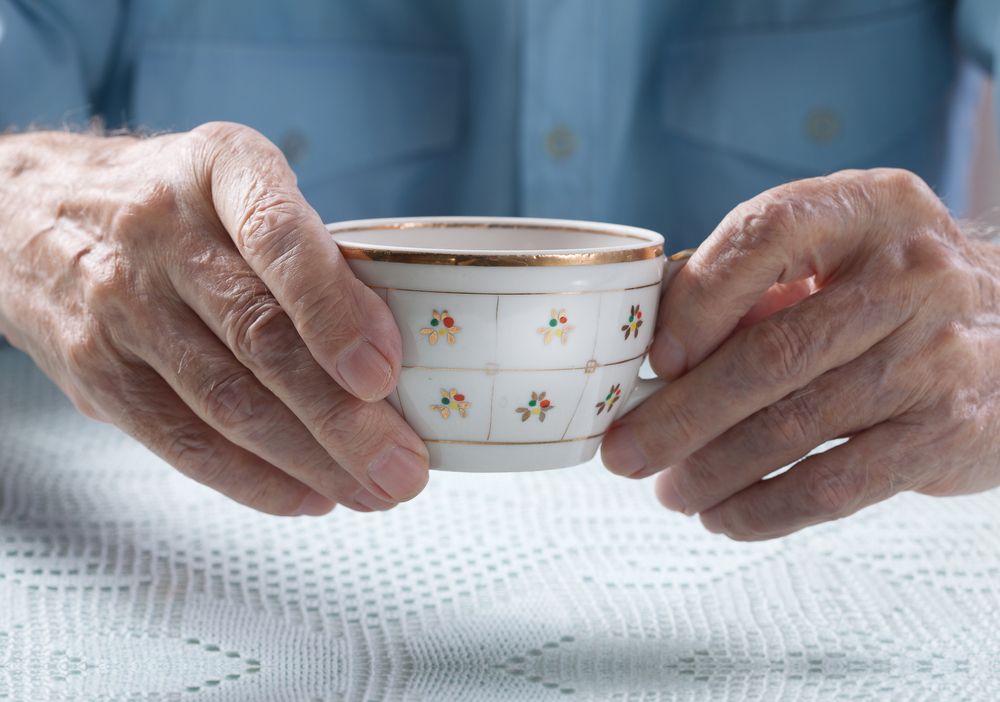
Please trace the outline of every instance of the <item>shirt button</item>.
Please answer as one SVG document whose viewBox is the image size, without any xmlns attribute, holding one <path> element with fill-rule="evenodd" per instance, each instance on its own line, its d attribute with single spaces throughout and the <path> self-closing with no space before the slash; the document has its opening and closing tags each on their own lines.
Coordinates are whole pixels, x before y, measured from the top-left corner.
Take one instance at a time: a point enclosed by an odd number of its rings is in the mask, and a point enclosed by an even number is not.
<svg viewBox="0 0 1000 702">
<path fill-rule="evenodd" d="M 575 152 L 576 146 L 576 137 L 574 132 L 568 127 L 564 125 L 560 125 L 551 129 L 546 136 L 546 149 L 550 156 L 557 160 L 563 160 L 569 157 Z"/>
<path fill-rule="evenodd" d="M 278 145 L 281 150 L 290 164 L 294 165 L 300 162 L 306 156 L 308 149 L 308 139 L 299 129 L 290 129 L 281 138 Z"/>
<path fill-rule="evenodd" d="M 834 142 L 840 137 L 842 130 L 842 123 L 840 115 L 835 111 L 829 108 L 815 108 L 807 115 L 805 123 L 805 132 L 810 141 L 817 144 L 828 144 Z"/>
</svg>

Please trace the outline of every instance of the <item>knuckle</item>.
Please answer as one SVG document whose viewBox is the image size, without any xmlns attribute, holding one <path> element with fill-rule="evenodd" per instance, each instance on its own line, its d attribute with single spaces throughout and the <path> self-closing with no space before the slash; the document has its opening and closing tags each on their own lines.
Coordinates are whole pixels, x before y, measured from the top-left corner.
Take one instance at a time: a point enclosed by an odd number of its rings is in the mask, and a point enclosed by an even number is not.
<svg viewBox="0 0 1000 702">
<path fill-rule="evenodd" d="M 300 490 L 279 489 L 274 480 L 262 475 L 254 479 L 252 483 L 243 487 L 243 492 L 240 498 L 240 502 L 256 510 L 278 516 L 290 516 L 295 514 L 303 496 Z"/>
<path fill-rule="evenodd" d="M 738 207 L 734 214 L 736 221 L 735 231 L 731 243 L 733 247 L 747 252 L 767 248 L 784 240 L 794 229 L 798 217 L 796 199 L 784 197 L 780 192 L 771 192 L 744 203 Z"/>
<path fill-rule="evenodd" d="M 258 393 L 255 379 L 248 372 L 242 371 L 221 378 L 213 377 L 207 382 L 201 393 L 205 415 L 225 433 L 244 433 L 252 429 L 263 420 L 257 406 Z"/>
<path fill-rule="evenodd" d="M 197 173 L 205 166 L 209 174 L 219 160 L 231 154 L 251 154 L 256 152 L 256 145 L 261 141 L 267 141 L 260 133 L 248 126 L 234 122 L 220 121 L 210 121 L 199 125 L 182 135 L 182 142 L 193 160 Z M 212 188 L 210 184 L 206 182 L 206 188 Z"/>
<path fill-rule="evenodd" d="M 245 132 L 250 132 L 255 131 L 250 128 L 242 124 L 228 121 L 210 121 L 197 126 L 191 130 L 191 134 L 197 134 L 214 141 L 220 141 L 237 137 Z"/>
<path fill-rule="evenodd" d="M 659 444 L 665 437 L 669 437 L 675 444 L 687 444 L 694 440 L 699 434 L 699 428 L 701 424 L 691 411 L 686 404 L 667 401 L 646 403 L 653 407 L 653 414 L 652 421 L 641 427 L 638 435 L 645 445 L 647 455 L 655 456 L 663 447 Z"/>
<path fill-rule="evenodd" d="M 92 419 L 98 419 L 98 414 L 96 409 L 91 403 L 89 399 L 77 390 L 75 389 L 66 392 L 66 394 L 78 412 Z"/>
<path fill-rule="evenodd" d="M 186 475 L 199 482 L 210 485 L 218 483 L 229 468 L 228 462 L 222 459 L 217 449 L 208 439 L 200 427 L 193 425 L 183 425 L 171 429 L 165 451 L 166 459 Z"/>
<path fill-rule="evenodd" d="M 827 517 L 837 517 L 850 513 L 854 504 L 863 496 L 866 482 L 863 471 L 833 466 L 823 460 L 818 460 L 808 468 L 809 473 L 804 486 L 806 506 L 812 514 Z"/>
<path fill-rule="evenodd" d="M 877 195 L 879 189 L 873 183 L 872 172 L 856 169 L 847 169 L 810 180 L 817 185 L 816 194 L 821 202 L 832 208 L 842 216 L 853 217 L 859 226 L 873 226 L 873 218 L 880 208 Z"/>
<path fill-rule="evenodd" d="M 324 408 L 317 412 L 314 424 L 320 436 L 345 455 L 366 453 L 372 442 L 387 440 L 385 427 L 378 411 L 378 405 L 361 402 L 345 395 L 333 400 Z"/>
<path fill-rule="evenodd" d="M 115 239 L 127 241 L 133 241 L 144 237 L 157 222 L 172 221 L 180 214 L 182 196 L 176 185 L 168 180 L 157 178 L 138 184 L 127 202 L 118 207 L 113 216 L 109 229 Z"/>
<path fill-rule="evenodd" d="M 347 346 L 361 335 L 361 327 L 356 316 L 354 304 L 350 297 L 350 291 L 345 289 L 343 281 L 330 279 L 308 287 L 301 291 L 295 302 L 297 328 L 305 339 L 323 339 L 332 349 L 341 349 Z M 362 285 L 359 280 L 351 280 L 348 284 Z"/>
<path fill-rule="evenodd" d="M 64 392 L 70 400 L 78 412 L 91 419 L 102 422 L 109 422 L 110 418 L 103 410 L 99 409 L 98 405 L 89 388 L 85 389 L 77 383 L 72 383 L 64 388 Z"/>
<path fill-rule="evenodd" d="M 746 332 L 746 343 L 740 346 L 749 357 L 740 358 L 740 372 L 733 377 L 743 376 L 756 381 L 762 381 L 766 384 L 782 384 L 803 376 L 813 364 L 813 344 L 811 336 L 802 324 L 786 316 L 780 319 L 765 320 L 748 328 Z"/>
<path fill-rule="evenodd" d="M 916 405 L 933 407 L 936 415 L 947 421 L 965 416 L 977 404 L 985 402 L 978 388 L 987 387 L 990 381 L 982 373 L 982 353 L 975 339 L 969 338 L 976 333 L 959 322 L 950 322 L 940 326 L 927 336 L 928 342 L 923 348 L 934 350 L 925 356 L 911 359 L 903 385 Z"/>
<path fill-rule="evenodd" d="M 222 150 L 238 150 L 250 148 L 256 151 L 262 149 L 266 151 L 270 149 L 280 155 L 280 151 L 263 134 L 251 127 L 241 123 L 225 121 L 210 121 L 197 126 L 188 133 L 196 139 L 202 140 L 214 148 Z"/>
<path fill-rule="evenodd" d="M 710 502 L 719 494 L 724 482 L 724 477 L 719 469 L 699 451 L 685 458 L 678 467 L 679 470 L 671 469 L 675 480 L 674 487 L 690 512 L 698 512 L 708 507 Z"/>
<path fill-rule="evenodd" d="M 872 175 L 895 199 L 902 198 L 906 200 L 916 197 L 923 199 L 929 194 L 934 195 L 924 180 L 911 171 L 899 168 L 879 168 L 872 171 Z"/>
<path fill-rule="evenodd" d="M 951 244 L 933 232 L 924 231 L 912 235 L 906 242 L 901 259 L 901 268 L 907 272 L 918 272 L 934 281 L 940 276 L 944 277 L 947 282 L 953 280 L 952 275 L 959 274 L 962 266 L 958 255 Z"/>
<path fill-rule="evenodd" d="M 781 401 L 760 411 L 758 418 L 760 425 L 760 440 L 772 446 L 777 442 L 782 446 L 793 447 L 803 447 L 812 441 L 819 421 L 815 411 L 809 402 L 798 400 Z"/>
<path fill-rule="evenodd" d="M 151 217 L 169 221 L 177 217 L 181 208 L 181 195 L 175 185 L 163 180 L 154 180 L 140 189 L 132 203 L 121 211 L 121 215 L 129 226 L 129 231 L 147 231 Z"/>
<path fill-rule="evenodd" d="M 211 441 L 203 430 L 195 425 L 184 425 L 171 428 L 170 437 L 164 452 L 167 460 L 183 474 L 200 483 L 207 485 L 256 510 L 277 515 L 287 515 L 294 514 L 302 497 L 301 492 L 285 489 L 281 482 L 272 474 L 263 473 L 255 476 L 245 471 L 237 477 L 228 474 L 240 468 L 236 462 L 237 454 L 227 452 Z"/>
<path fill-rule="evenodd" d="M 926 222 L 935 222 L 940 232 L 946 232 L 953 241 L 961 238 L 946 206 L 928 184 L 920 177 L 911 171 L 895 168 L 879 168 L 870 172 L 875 185 L 874 189 L 882 194 L 882 211 L 893 213 L 894 217 L 901 211 L 910 217 L 912 222 L 919 226 L 926 226 Z"/>
<path fill-rule="evenodd" d="M 967 262 L 956 241 L 963 236 L 955 231 L 956 225 L 948 218 L 941 221 L 941 226 L 928 226 L 926 220 L 911 222 L 901 232 L 897 223 L 896 229 L 901 235 L 895 245 L 882 247 L 877 258 L 872 260 L 872 266 L 877 266 L 881 276 L 882 288 L 896 299 L 898 304 L 911 307 L 920 305 L 944 314 L 952 314 L 970 298 L 958 299 L 970 290 Z M 910 213 L 917 208 L 911 206 Z"/>
<path fill-rule="evenodd" d="M 71 377 L 79 378 L 85 381 L 94 381 L 103 377 L 107 364 L 107 345 L 102 331 L 97 324 L 91 323 L 85 325 L 69 338 L 65 343 L 63 351 L 64 362 Z"/>
<path fill-rule="evenodd" d="M 275 190 L 257 181 L 251 186 L 249 198 L 245 207 L 244 216 L 235 235 L 237 245 L 250 254 L 260 256 L 269 262 L 268 266 L 278 266 L 283 261 L 295 258 L 299 247 L 294 235 L 302 226 L 304 220 L 302 204 L 295 195 Z"/>
<path fill-rule="evenodd" d="M 115 275 L 133 281 L 139 280 L 142 273 L 152 267 L 136 265 L 150 261 L 147 255 L 151 243 L 163 229 L 175 229 L 182 218 L 183 198 L 178 186 L 166 180 L 157 179 L 144 183 L 138 184 L 129 200 L 116 209 L 108 227 L 108 245 L 90 248 L 84 261 L 86 267 L 98 281 Z"/>
<path fill-rule="evenodd" d="M 227 342 L 239 360 L 245 364 L 265 368 L 280 366 L 283 359 L 287 359 L 295 345 L 290 321 L 284 311 L 271 294 L 261 287 L 257 290 L 250 291 L 238 297 L 232 309 L 227 327 Z"/>
<path fill-rule="evenodd" d="M 956 321 L 949 321 L 942 324 L 932 333 L 929 346 L 937 350 L 941 356 L 947 357 L 949 366 L 956 367 L 956 361 L 965 360 L 968 353 L 968 332 L 964 325 Z"/>
<path fill-rule="evenodd" d="M 213 166 L 222 158 L 228 161 L 231 156 L 239 156 L 238 176 L 243 177 L 247 174 L 246 165 L 251 165 L 254 173 L 280 173 L 283 180 L 294 185 L 297 180 L 284 155 L 280 149 L 259 131 L 247 125 L 233 122 L 216 121 L 205 123 L 196 127 L 186 134 L 192 150 L 198 161 Z M 258 186 L 257 192 L 263 190 Z M 260 186 L 259 181 L 253 184 Z"/>
<path fill-rule="evenodd" d="M 117 320 L 123 313 L 124 309 L 136 295 L 136 289 L 134 271 L 119 251 L 100 248 L 88 251 L 77 260 L 85 282 L 83 296 L 88 310 L 99 317 Z"/>
</svg>

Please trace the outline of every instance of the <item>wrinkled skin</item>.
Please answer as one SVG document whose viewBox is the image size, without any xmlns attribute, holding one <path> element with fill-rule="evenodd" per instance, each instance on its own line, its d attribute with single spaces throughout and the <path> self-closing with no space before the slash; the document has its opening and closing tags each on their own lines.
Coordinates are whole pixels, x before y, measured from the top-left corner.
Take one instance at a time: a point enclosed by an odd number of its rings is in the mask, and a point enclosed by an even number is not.
<svg viewBox="0 0 1000 702">
<path fill-rule="evenodd" d="M 657 473 L 657 495 L 666 507 L 700 517 L 706 528 L 740 540 L 772 539 L 820 522 L 840 518 L 906 489 L 939 496 L 980 491 L 1000 485 L 1000 254 L 993 244 L 966 238 L 932 190 L 905 170 L 847 171 L 781 186 L 739 206 L 718 227 L 665 290 L 650 360 L 655 371 L 675 381 L 619 422 L 603 443 L 603 458 L 613 472 L 639 478 Z M 804 460 L 775 478 L 761 479 L 828 440 L 848 436 L 848 442 Z"/>
<path fill-rule="evenodd" d="M 239 125 L 215 123 L 184 133 L 144 139 L 51 133 L 0 136 L 0 332 L 35 360 L 86 415 L 119 425 L 186 474 L 247 505 L 274 514 L 323 514 L 339 503 L 361 511 L 388 508 L 419 493 L 427 481 L 427 453 L 421 441 L 382 399 L 392 390 L 399 374 L 401 342 L 395 323 L 381 299 L 355 279 L 316 214 L 297 189 L 294 175 L 279 150 L 257 133 Z"/>
</svg>

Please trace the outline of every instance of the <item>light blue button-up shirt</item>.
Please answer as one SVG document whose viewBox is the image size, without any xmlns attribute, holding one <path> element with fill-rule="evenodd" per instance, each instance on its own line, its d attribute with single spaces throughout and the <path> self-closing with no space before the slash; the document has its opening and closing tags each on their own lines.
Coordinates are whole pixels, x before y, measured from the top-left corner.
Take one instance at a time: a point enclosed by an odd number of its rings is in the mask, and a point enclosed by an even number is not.
<svg viewBox="0 0 1000 702">
<path fill-rule="evenodd" d="M 896 166 L 911 169 L 939 188 L 943 185 L 957 60 L 965 54 L 989 70 L 1000 39 L 998 0 L 361 0 L 0 0 L 0 126 L 53 125 L 101 116 L 109 126 L 178 131 L 212 119 L 234 120 L 256 127 L 283 149 L 298 174 L 304 193 L 325 219 L 426 214 L 514 214 L 618 221 L 662 230 L 673 250 L 698 244 L 733 205 L 777 183 L 848 167 Z"/>
</svg>

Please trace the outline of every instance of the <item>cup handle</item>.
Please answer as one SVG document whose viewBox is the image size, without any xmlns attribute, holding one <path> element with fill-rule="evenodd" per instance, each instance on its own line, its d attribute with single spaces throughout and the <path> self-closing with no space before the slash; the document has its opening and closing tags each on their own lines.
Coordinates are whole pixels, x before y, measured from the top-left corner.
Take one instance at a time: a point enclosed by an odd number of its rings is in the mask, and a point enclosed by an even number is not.
<svg viewBox="0 0 1000 702">
<path fill-rule="evenodd" d="M 629 413 L 640 404 L 663 388 L 667 385 L 667 381 L 659 378 L 639 378 L 624 405 L 622 415 Z"/>
<path fill-rule="evenodd" d="M 659 378 L 639 378 L 624 405 L 622 415 L 629 413 L 640 404 L 666 386 L 667 381 Z M 668 257 L 662 283 L 664 289 L 695 252 L 697 249 L 685 249 Z"/>
</svg>

